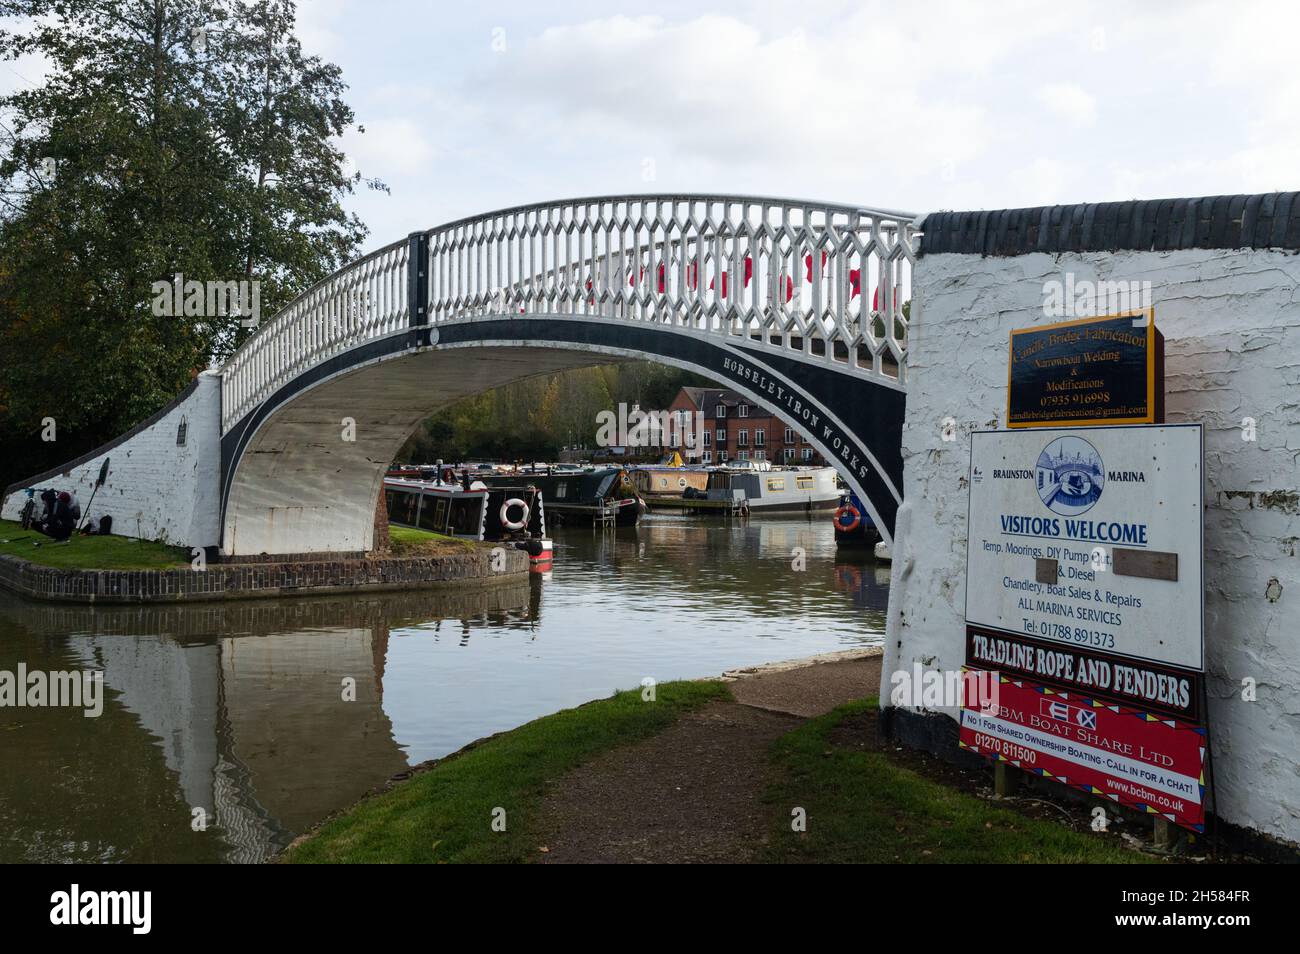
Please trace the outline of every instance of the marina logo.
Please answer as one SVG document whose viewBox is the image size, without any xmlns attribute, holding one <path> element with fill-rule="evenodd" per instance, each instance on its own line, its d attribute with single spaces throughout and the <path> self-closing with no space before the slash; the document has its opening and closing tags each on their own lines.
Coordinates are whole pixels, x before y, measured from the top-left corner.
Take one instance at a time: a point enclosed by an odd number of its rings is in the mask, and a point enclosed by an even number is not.
<svg viewBox="0 0 1300 954">
<path fill-rule="evenodd" d="M 624 403 L 619 403 L 617 411 L 605 410 L 596 414 L 597 432 L 595 444 L 599 447 L 624 447 L 631 448 L 656 447 L 699 448 L 703 446 L 704 416 L 702 412 L 643 411 L 637 404 L 630 408 Z"/>
<path fill-rule="evenodd" d="M 256 327 L 260 320 L 260 282 L 256 280 L 200 282 L 196 280 L 184 280 L 182 273 L 177 272 L 171 282 L 158 280 L 152 284 L 152 313 L 159 317 L 217 317 L 229 315 L 239 317 L 241 327 Z"/>
<path fill-rule="evenodd" d="M 1040 499 L 1049 510 L 1059 515 L 1069 517 L 1080 515 L 1090 509 L 1101 496 L 1106 480 L 1101 456 L 1088 441 L 1072 434 L 1053 439 L 1040 454 L 1033 474 Z"/>
<path fill-rule="evenodd" d="M 0 708 L 30 708 L 63 707 L 84 709 L 83 715 L 88 718 L 98 717 L 103 711 L 103 671 L 54 671 L 30 670 L 21 662 L 16 671 L 0 670 Z"/>
<path fill-rule="evenodd" d="M 1043 283 L 1043 313 L 1048 318 L 1084 318 L 1110 314 L 1120 314 L 1150 308 L 1152 301 L 1152 283 L 1148 281 L 1096 281 L 1085 279 L 1076 281 L 1073 272 L 1066 272 L 1064 281 L 1053 279 Z"/>
</svg>

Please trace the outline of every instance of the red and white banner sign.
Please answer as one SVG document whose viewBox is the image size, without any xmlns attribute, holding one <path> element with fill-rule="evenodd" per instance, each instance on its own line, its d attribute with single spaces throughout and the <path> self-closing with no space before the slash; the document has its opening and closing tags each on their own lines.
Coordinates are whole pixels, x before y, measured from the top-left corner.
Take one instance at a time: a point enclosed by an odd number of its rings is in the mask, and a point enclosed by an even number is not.
<svg viewBox="0 0 1300 954">
<path fill-rule="evenodd" d="M 1172 718 L 1045 687 L 1029 681 L 1000 678 L 997 715 L 985 715 L 972 706 L 962 710 L 960 740 L 962 747 L 991 759 L 1007 761 L 1021 769 L 1165 818 L 1187 828 L 1203 832 L 1206 740 L 1204 729 Z"/>
</svg>

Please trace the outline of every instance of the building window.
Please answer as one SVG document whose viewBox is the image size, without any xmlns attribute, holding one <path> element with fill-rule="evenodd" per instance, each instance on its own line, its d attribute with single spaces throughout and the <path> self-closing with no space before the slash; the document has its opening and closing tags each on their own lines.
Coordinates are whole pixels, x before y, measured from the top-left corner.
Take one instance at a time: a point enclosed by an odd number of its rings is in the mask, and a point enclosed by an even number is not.
<svg viewBox="0 0 1300 954">
<path fill-rule="evenodd" d="M 749 451 L 739 451 L 739 458 L 742 460 L 749 460 Z"/>
<path fill-rule="evenodd" d="M 749 443 L 749 433 L 747 429 L 740 429 L 738 433 L 738 447 L 747 447 Z"/>
<path fill-rule="evenodd" d="M 719 403 L 716 407 L 715 414 L 716 418 L 721 419 L 726 417 L 726 408 L 724 404 Z"/>
<path fill-rule="evenodd" d="M 804 447 L 802 450 L 802 459 L 805 461 L 811 461 L 812 451 L 810 447 Z"/>
<path fill-rule="evenodd" d="M 723 450 L 719 452 L 718 458 L 719 462 L 724 463 L 728 460 L 728 456 L 727 451 Z"/>
<path fill-rule="evenodd" d="M 707 430 L 703 432 L 703 447 L 707 448 L 707 447 L 711 446 L 711 434 Z"/>
<path fill-rule="evenodd" d="M 727 433 L 724 427 L 716 430 L 716 439 L 719 444 L 726 443 Z"/>
<path fill-rule="evenodd" d="M 762 461 L 766 459 L 765 451 L 760 449 L 755 452 L 755 459 Z"/>
<path fill-rule="evenodd" d="M 738 416 L 742 418 L 747 418 L 749 415 L 749 405 L 741 403 L 738 407 Z"/>
<path fill-rule="evenodd" d="M 784 431 L 784 444 L 795 444 L 795 439 L 794 432 L 792 428 L 786 427 Z"/>
<path fill-rule="evenodd" d="M 712 459 L 712 455 L 711 451 L 705 450 L 702 454 L 702 461 L 705 463 L 710 463 Z"/>
<path fill-rule="evenodd" d="M 795 458 L 796 452 L 794 448 L 785 448 L 784 453 L 784 457 L 787 462 L 792 460 Z"/>
<path fill-rule="evenodd" d="M 755 447 L 765 447 L 765 430 L 760 428 L 755 430 Z"/>
</svg>

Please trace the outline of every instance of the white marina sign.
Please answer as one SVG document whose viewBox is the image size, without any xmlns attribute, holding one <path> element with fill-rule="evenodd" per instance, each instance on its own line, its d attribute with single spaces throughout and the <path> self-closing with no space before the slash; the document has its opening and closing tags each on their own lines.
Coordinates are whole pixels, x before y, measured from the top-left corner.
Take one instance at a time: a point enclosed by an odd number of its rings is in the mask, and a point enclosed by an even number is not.
<svg viewBox="0 0 1300 954">
<path fill-rule="evenodd" d="M 1045 644 L 1203 672 L 1203 473 L 1201 424 L 1029 429 L 973 433 L 971 450 L 966 598 L 966 623 Z"/>
</svg>

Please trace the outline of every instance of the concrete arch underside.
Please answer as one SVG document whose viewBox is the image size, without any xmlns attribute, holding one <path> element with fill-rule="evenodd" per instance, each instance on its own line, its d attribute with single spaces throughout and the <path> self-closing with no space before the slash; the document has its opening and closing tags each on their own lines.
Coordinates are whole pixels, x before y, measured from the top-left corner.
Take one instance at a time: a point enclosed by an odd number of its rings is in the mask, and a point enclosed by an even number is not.
<svg viewBox="0 0 1300 954">
<path fill-rule="evenodd" d="M 373 516 L 385 471 L 403 444 L 427 415 L 461 399 L 529 377 L 622 360 L 648 359 L 695 371 L 768 407 L 838 466 L 889 540 L 900 498 L 903 392 L 899 389 L 753 348 L 669 329 L 557 318 L 479 319 L 404 332 L 329 358 L 283 387 L 222 437 L 222 549 L 229 555 L 363 551 L 373 546 Z M 355 440 L 344 440 L 345 417 L 355 421 Z"/>
</svg>

